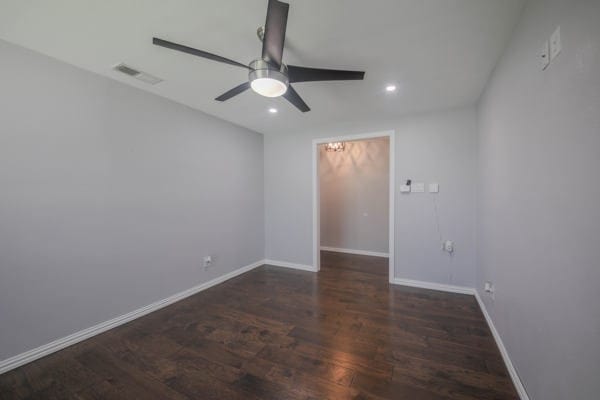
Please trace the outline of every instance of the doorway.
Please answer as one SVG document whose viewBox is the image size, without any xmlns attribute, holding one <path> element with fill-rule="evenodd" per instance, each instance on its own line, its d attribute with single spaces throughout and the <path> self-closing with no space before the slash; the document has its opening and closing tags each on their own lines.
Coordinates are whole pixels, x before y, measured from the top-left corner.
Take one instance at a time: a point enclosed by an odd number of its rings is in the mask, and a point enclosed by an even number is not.
<svg viewBox="0 0 600 400">
<path fill-rule="evenodd" d="M 358 254 L 388 257 L 388 269 L 389 281 L 392 282 L 394 277 L 394 170 L 395 158 L 394 131 L 388 131 L 358 135 L 350 135 L 313 140 L 313 262 L 317 271 L 321 268 L 321 249 Z"/>
</svg>

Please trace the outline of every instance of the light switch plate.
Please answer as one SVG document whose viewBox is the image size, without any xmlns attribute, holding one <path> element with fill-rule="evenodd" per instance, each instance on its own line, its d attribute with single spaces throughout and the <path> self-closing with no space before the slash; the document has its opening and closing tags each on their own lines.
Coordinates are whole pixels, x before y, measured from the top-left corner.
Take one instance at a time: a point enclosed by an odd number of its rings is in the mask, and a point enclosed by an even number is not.
<svg viewBox="0 0 600 400">
<path fill-rule="evenodd" d="M 549 66 L 550 62 L 550 46 L 549 41 L 546 41 L 543 45 L 538 55 L 539 62 L 541 70 L 544 70 Z"/>
<path fill-rule="evenodd" d="M 407 185 L 401 185 L 400 188 L 400 192 L 403 193 L 410 193 L 411 191 L 411 186 Z"/>
<path fill-rule="evenodd" d="M 429 192 L 432 193 L 438 193 L 439 191 L 439 184 L 437 183 L 430 183 L 429 186 Z"/>
<path fill-rule="evenodd" d="M 417 183 L 412 183 L 411 188 L 411 192 L 416 193 L 424 193 L 425 191 L 425 184 L 421 182 Z"/>
<path fill-rule="evenodd" d="M 561 33 L 560 26 L 556 28 L 550 39 L 550 60 L 554 60 L 560 53 L 562 49 L 561 37 Z"/>
</svg>

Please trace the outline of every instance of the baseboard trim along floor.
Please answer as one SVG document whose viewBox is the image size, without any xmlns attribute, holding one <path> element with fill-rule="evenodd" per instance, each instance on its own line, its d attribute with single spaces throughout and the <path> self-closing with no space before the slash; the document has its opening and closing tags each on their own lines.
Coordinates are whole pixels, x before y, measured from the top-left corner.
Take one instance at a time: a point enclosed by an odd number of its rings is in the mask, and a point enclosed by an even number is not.
<svg viewBox="0 0 600 400">
<path fill-rule="evenodd" d="M 512 381 L 518 393 L 521 400 L 530 400 L 522 382 L 511 360 L 507 350 L 487 310 L 487 309 L 478 292 L 475 288 L 465 287 L 413 280 L 394 278 L 392 284 L 421 288 L 461 294 L 471 295 L 475 297 L 495 340 Z"/>
<path fill-rule="evenodd" d="M 467 287 L 458 286 L 429 282 L 413 280 L 397 278 L 394 278 L 392 282 L 393 284 L 420 288 L 447 292 L 463 294 L 474 295 L 475 289 Z"/>
<path fill-rule="evenodd" d="M 209 281 L 115 318 L 80 331 L 4 360 L 0 361 L 0 374 L 6 372 L 82 341 L 143 316 L 226 281 L 265 264 L 280 267 L 312 272 L 317 270 L 312 266 L 281 261 L 266 259 L 251 264 Z M 491 331 L 513 382 L 521 400 L 530 400 L 498 332 L 477 290 L 473 288 L 397 278 L 393 278 L 392 284 L 462 294 L 471 295 L 475 297 Z M 326 248 L 321 248 L 327 251 L 336 251 Z"/>
<path fill-rule="evenodd" d="M 0 374 L 1 374 L 60 350 L 102 333 L 106 331 L 124 324 L 200 292 L 265 264 L 264 260 L 259 261 L 243 267 L 209 281 L 201 284 L 125 314 L 64 337 L 4 360 L 0 361 Z"/>
<path fill-rule="evenodd" d="M 0 374 L 1 374 L 60 350 L 102 333 L 106 331 L 124 324 L 167 306 L 188 297 L 240 275 L 253 269 L 266 264 L 280 267 L 296 269 L 305 271 L 316 272 L 316 269 L 312 266 L 273 260 L 261 260 L 247 266 L 240 268 L 229 273 L 176 294 L 125 314 L 56 340 L 33 349 L 6 359 L 0 361 Z"/>
<path fill-rule="evenodd" d="M 380 257 L 389 258 L 389 253 L 380 252 L 376 252 L 363 250 L 359 250 L 340 248 L 321 246 L 319 250 L 326 251 L 344 253 L 351 254 L 371 256 L 376 257 Z"/>
<path fill-rule="evenodd" d="M 264 259 L 264 264 L 280 267 L 312 272 L 317 272 L 317 269 L 313 266 L 294 263 L 284 261 L 280 261 L 276 260 L 266 259 L 265 261 Z"/>
<path fill-rule="evenodd" d="M 475 297 L 492 333 L 511 378 L 521 400 L 530 400 L 530 399 L 520 378 L 510 358 L 507 350 L 488 312 L 486 307 L 477 290 L 473 289 Z"/>
</svg>

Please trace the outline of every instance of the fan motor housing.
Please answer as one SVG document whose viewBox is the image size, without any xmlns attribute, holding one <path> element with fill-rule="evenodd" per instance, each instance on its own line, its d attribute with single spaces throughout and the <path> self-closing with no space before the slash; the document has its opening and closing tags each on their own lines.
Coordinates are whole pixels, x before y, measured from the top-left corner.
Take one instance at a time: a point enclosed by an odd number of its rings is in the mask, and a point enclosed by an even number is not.
<svg viewBox="0 0 600 400">
<path fill-rule="evenodd" d="M 277 80 L 283 83 L 287 86 L 289 85 L 289 80 L 287 74 L 287 68 L 283 63 L 280 69 L 275 68 L 275 67 L 262 59 L 258 59 L 251 62 L 249 66 L 252 70 L 249 72 L 249 80 L 252 81 L 256 79 L 264 78 L 268 78 Z"/>
<path fill-rule="evenodd" d="M 287 75 L 287 67 L 282 64 L 281 68 L 277 68 L 263 59 L 259 59 L 251 62 L 249 66 L 251 70 L 249 73 L 249 81 L 253 89 L 260 94 L 267 97 L 277 97 L 286 92 L 289 85 L 289 79 Z M 268 82 L 267 84 L 273 89 L 273 94 L 269 93 L 270 89 L 262 90 L 256 86 L 262 82 Z"/>
</svg>

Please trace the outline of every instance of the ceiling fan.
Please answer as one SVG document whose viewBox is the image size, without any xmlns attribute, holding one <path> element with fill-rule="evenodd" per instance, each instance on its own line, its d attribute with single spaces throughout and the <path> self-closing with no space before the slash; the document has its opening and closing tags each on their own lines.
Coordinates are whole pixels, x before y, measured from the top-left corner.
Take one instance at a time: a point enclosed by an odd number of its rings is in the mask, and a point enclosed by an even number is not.
<svg viewBox="0 0 600 400">
<path fill-rule="evenodd" d="M 312 68 L 283 64 L 282 59 L 286 30 L 289 4 L 276 0 L 269 0 L 265 26 L 258 29 L 258 34 L 263 43 L 261 58 L 255 60 L 246 65 L 221 56 L 158 38 L 153 38 L 153 44 L 159 46 L 239 67 L 249 70 L 248 81 L 241 84 L 214 99 L 223 102 L 251 88 L 260 95 L 267 97 L 277 97 L 282 96 L 301 111 L 306 112 L 311 110 L 291 85 L 293 83 L 315 81 L 363 80 L 366 72 Z"/>
</svg>

